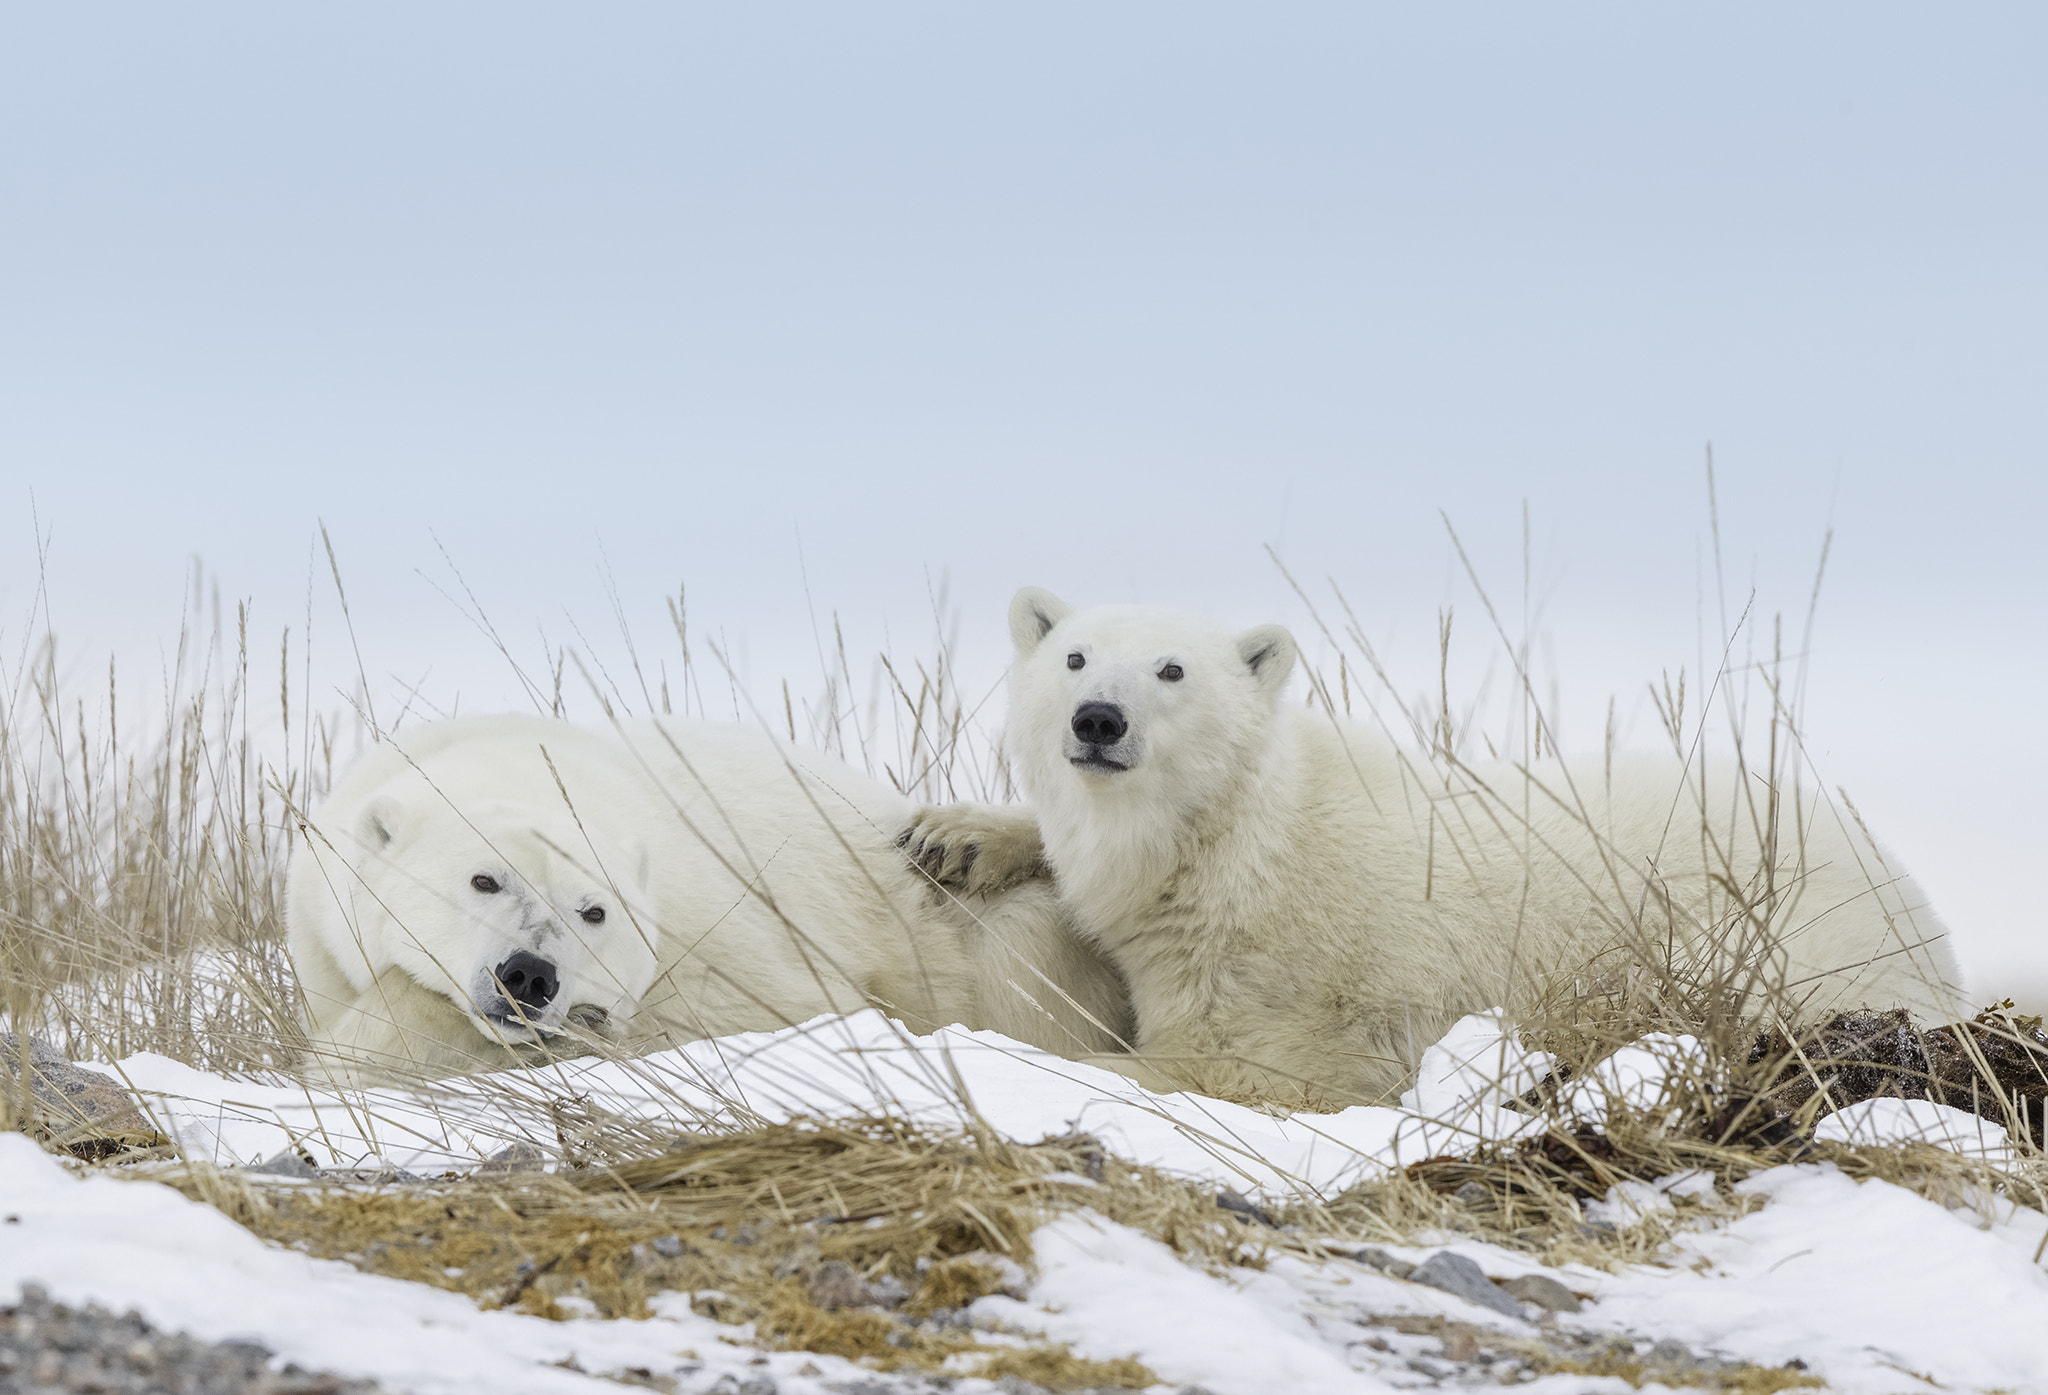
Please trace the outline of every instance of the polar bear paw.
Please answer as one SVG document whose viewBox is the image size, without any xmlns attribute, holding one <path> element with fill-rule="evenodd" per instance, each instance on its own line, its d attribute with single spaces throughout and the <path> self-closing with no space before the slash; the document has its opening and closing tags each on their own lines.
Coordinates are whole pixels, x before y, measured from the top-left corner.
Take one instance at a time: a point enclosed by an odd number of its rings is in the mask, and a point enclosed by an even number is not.
<svg viewBox="0 0 2048 1395">
<path fill-rule="evenodd" d="M 1011 805 L 958 804 L 921 807 L 896 841 L 910 861 L 937 884 L 957 892 L 988 895 L 1050 874 L 1036 817 Z"/>
</svg>

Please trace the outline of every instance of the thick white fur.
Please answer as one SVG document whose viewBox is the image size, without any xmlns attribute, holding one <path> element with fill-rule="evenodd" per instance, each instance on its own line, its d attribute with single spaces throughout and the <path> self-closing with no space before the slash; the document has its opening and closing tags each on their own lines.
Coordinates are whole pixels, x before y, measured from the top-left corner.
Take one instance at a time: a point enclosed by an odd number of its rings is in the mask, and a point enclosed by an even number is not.
<svg viewBox="0 0 2048 1395">
<path fill-rule="evenodd" d="M 469 1071 L 547 1055 L 593 1029 L 620 1052 L 803 1021 L 821 1013 L 879 1005 L 919 1030 L 957 1021 L 1072 1055 L 1117 1051 L 1130 1030 L 1128 1000 L 1113 967 L 1075 936 L 1051 886 L 1042 880 L 994 896 L 954 899 L 909 864 L 893 840 L 912 812 L 909 802 L 833 758 L 785 747 L 742 726 L 668 719 L 597 731 L 532 717 L 501 716 L 437 722 L 381 743 L 352 766 L 307 830 L 289 870 L 287 921 L 290 948 L 304 991 L 314 1055 L 346 1073 Z M 490 1020 L 480 1009 L 502 1004 L 491 971 L 520 948 L 554 963 L 562 988 L 531 1025 Z M 485 895 L 471 883 L 481 873 L 503 888 Z M 584 919 L 593 906 L 606 911 L 600 926 Z"/>
<path fill-rule="evenodd" d="M 1812 1017 L 1841 1006 L 1907 1007 L 1923 1019 L 1950 1020 L 1958 971 L 1925 897 L 1828 806 L 1781 789 L 1773 840 L 1768 785 L 1733 770 L 1652 759 L 1439 771 L 1406 758 L 1377 731 L 1283 699 L 1296 645 L 1277 625 L 1235 634 L 1200 616 L 1141 606 L 1073 610 L 1047 592 L 1027 588 L 1012 604 L 1014 664 L 1006 750 L 1034 809 L 968 805 L 922 811 L 909 836 L 913 853 L 956 868 L 952 847 L 978 846 L 964 882 L 995 881 L 1043 852 L 1076 919 L 1126 974 L 1138 1018 L 1138 1053 L 1176 1079 L 1224 1097 L 1330 1104 L 1387 1097 L 1408 1075 L 1418 1053 L 1461 1015 L 1502 1003 L 1524 1012 L 1559 986 L 1610 974 L 1619 962 L 1731 984 L 1754 1015 Z M 1105 752 L 1125 770 L 1075 764 L 1091 752 L 1071 728 L 1078 705 L 1110 702 L 1128 719 L 1128 734 Z"/>
</svg>

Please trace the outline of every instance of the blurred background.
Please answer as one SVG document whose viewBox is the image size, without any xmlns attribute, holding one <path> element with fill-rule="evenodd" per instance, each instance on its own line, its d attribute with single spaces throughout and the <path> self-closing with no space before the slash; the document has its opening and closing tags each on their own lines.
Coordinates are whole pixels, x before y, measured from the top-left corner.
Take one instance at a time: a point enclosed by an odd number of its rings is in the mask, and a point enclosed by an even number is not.
<svg viewBox="0 0 2048 1395">
<path fill-rule="evenodd" d="M 1702 670 L 1781 646 L 1802 663 L 1810 756 L 1935 895 L 1978 993 L 2048 1005 L 2043 619 L 2048 471 L 2048 17 L 2034 7 L 1490 5 L 562 6 L 12 7 L 0 24 L 0 700 L 18 702 L 36 637 L 54 633 L 67 683 L 92 692 L 113 655 L 143 722 L 189 615 L 242 603 L 263 665 L 290 630 L 293 681 L 336 709 L 366 695 L 385 717 L 530 705 L 479 613 L 530 670 L 567 647 L 622 674 L 623 630 L 652 669 L 678 650 L 666 605 L 684 590 L 693 643 L 716 645 L 748 692 L 818 694 L 838 623 L 861 686 L 876 651 L 930 655 L 946 632 L 969 687 L 993 690 L 1008 656 L 1002 609 L 1018 584 L 1048 585 L 1077 603 L 1141 599 L 1296 626 L 1312 656 L 1332 657 L 1276 556 L 1335 629 L 1334 582 L 1404 698 L 1436 691 L 1440 614 L 1453 612 L 1454 699 L 1505 732 L 1516 647 L 1571 748 L 1598 749 L 1610 707 L 1626 744 L 1662 742 L 1647 685 Z M 319 529 L 324 522 L 348 594 L 350 641 Z"/>
</svg>

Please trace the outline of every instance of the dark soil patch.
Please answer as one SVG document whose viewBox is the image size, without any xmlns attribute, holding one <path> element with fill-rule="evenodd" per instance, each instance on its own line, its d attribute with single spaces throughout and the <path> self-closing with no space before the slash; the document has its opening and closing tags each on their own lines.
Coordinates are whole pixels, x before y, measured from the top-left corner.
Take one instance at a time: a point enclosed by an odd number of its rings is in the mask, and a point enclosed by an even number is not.
<svg viewBox="0 0 2048 1395">
<path fill-rule="evenodd" d="M 1917 1031 L 1904 1011 L 1842 1013 L 1821 1026 L 1790 1037 L 1776 1032 L 1757 1038 L 1750 1064 L 1764 1068 L 1761 1093 L 1767 1119 L 1810 1118 L 1871 1098 L 1926 1099 L 1988 1118 L 2038 1147 L 2048 1145 L 2048 1131 L 2044 1131 L 2044 1104 L 2048 1104 L 2048 1037 L 2040 1017 L 2016 1014 L 2009 1000 L 1964 1023 Z"/>
</svg>

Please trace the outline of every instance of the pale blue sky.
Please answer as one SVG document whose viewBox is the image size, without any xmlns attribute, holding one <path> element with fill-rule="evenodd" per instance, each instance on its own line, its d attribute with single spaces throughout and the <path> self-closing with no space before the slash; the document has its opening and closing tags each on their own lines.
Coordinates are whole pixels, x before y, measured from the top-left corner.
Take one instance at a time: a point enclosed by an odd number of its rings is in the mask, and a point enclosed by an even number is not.
<svg viewBox="0 0 2048 1395">
<path fill-rule="evenodd" d="M 814 671 L 804 590 L 846 615 L 856 648 L 924 633 L 926 577 L 950 577 L 970 663 L 1000 665 L 1004 600 L 1027 581 L 1085 600 L 1141 598 L 1303 624 L 1263 546 L 1311 577 L 1334 576 L 1420 690 L 1440 603 L 1476 620 L 1436 511 L 1451 513 L 1492 585 L 1519 610 L 1522 500 L 1569 729 L 1589 739 L 1608 695 L 1698 656 L 1706 443 L 1716 448 L 1730 585 L 1772 610 L 1802 611 L 1823 533 L 1837 530 L 1813 657 L 1815 747 L 1945 908 L 1986 988 L 2048 971 L 2038 892 L 2048 745 L 2040 718 L 2048 479 L 2048 18 L 2031 6 L 1507 6 L 352 6 L 327 12 L 255 6 L 12 8 L 0 29 L 0 640 L 17 637 L 35 582 L 29 494 L 50 534 L 51 613 L 72 653 L 152 653 L 175 627 L 181 569 L 197 553 L 268 630 L 301 623 L 316 517 L 334 532 L 370 669 L 418 678 L 472 710 L 518 700 L 470 627 L 417 572 L 446 577 L 436 535 L 506 631 L 607 627 L 601 559 L 644 636 L 679 581 L 760 682 Z"/>
</svg>

